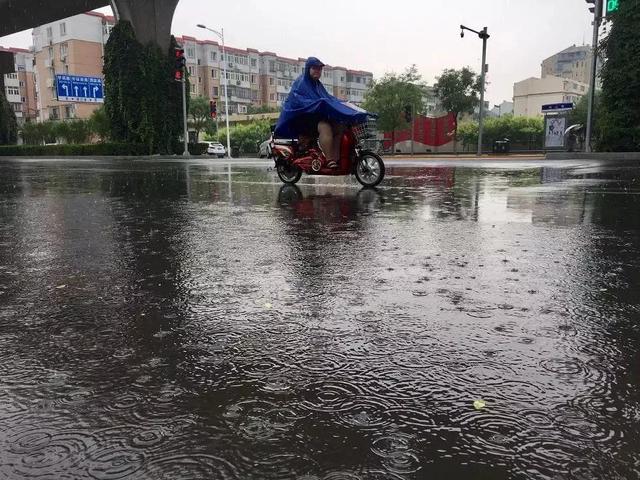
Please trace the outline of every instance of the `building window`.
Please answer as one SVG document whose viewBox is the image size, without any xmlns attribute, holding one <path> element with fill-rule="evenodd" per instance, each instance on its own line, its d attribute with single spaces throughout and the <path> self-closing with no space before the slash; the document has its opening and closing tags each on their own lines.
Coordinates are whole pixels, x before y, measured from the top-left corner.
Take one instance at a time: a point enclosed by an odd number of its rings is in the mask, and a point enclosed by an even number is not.
<svg viewBox="0 0 640 480">
<path fill-rule="evenodd" d="M 17 74 L 15 73 L 10 73 L 5 76 L 9 79 L 17 79 Z"/>
<path fill-rule="evenodd" d="M 195 49 L 191 47 L 186 49 L 187 57 L 191 58 L 195 58 Z"/>
<path fill-rule="evenodd" d="M 269 97 L 270 99 L 270 101 L 275 101 L 275 94 L 273 93 L 271 93 Z"/>
<path fill-rule="evenodd" d="M 191 84 L 190 87 L 191 93 L 194 94 L 196 93 L 196 86 L 195 84 Z"/>
<path fill-rule="evenodd" d="M 65 74 L 69 74 L 69 67 L 68 65 L 64 65 L 64 72 Z"/>
<path fill-rule="evenodd" d="M 66 43 L 62 43 L 60 46 L 60 53 L 61 57 L 66 57 L 68 53 L 68 44 Z"/>
<path fill-rule="evenodd" d="M 24 87 L 25 85 L 24 81 L 20 81 L 19 84 L 20 87 Z"/>
<path fill-rule="evenodd" d="M 66 31 L 66 24 L 67 23 L 63 22 L 61 23 L 60 24 L 60 34 L 61 36 L 65 36 L 67 32 Z"/>
<path fill-rule="evenodd" d="M 49 59 L 54 59 L 54 52 L 53 47 L 49 47 L 48 49 L 48 53 Z"/>
<path fill-rule="evenodd" d="M 219 87 L 215 86 L 213 87 L 212 88 L 212 96 L 214 97 L 218 97 L 219 95 Z"/>
<path fill-rule="evenodd" d="M 218 78 L 218 70 L 214 69 L 212 69 L 211 72 L 211 77 L 215 79 Z"/>
<path fill-rule="evenodd" d="M 189 66 L 188 69 L 189 74 L 192 75 L 194 74 L 194 70 L 192 66 Z"/>
<path fill-rule="evenodd" d="M 74 108 L 72 105 L 68 105 L 64 107 L 65 111 L 65 117 L 68 118 L 74 118 Z"/>
<path fill-rule="evenodd" d="M 49 119 L 54 120 L 58 120 L 60 117 L 59 112 L 59 108 L 57 107 L 52 107 L 54 108 L 50 108 L 49 115 Z"/>
<path fill-rule="evenodd" d="M 214 61 L 214 63 L 217 59 L 217 52 L 210 52 L 210 57 L 211 61 Z"/>
<path fill-rule="evenodd" d="M 7 95 L 12 95 L 16 96 L 20 95 L 20 91 L 18 87 L 6 87 L 7 91 Z"/>
<path fill-rule="evenodd" d="M 271 77 L 269 79 L 269 85 L 272 86 L 274 85 L 274 79 L 275 78 Z"/>
<path fill-rule="evenodd" d="M 18 103 L 14 103 L 13 102 L 12 107 L 15 113 L 16 112 L 22 112 L 22 104 Z"/>
<path fill-rule="evenodd" d="M 257 67 L 257 60 L 253 58 L 251 60 L 251 67 L 253 68 Z"/>
<path fill-rule="evenodd" d="M 257 83 L 256 80 L 256 75 L 251 75 L 250 78 L 252 84 L 256 84 Z"/>
<path fill-rule="evenodd" d="M 269 72 L 275 72 L 276 70 L 275 65 L 275 61 L 270 61 L 268 62 L 269 66 Z"/>
<path fill-rule="evenodd" d="M 48 38 L 52 38 L 53 34 L 52 31 L 52 27 L 47 27 L 46 32 Z"/>
</svg>

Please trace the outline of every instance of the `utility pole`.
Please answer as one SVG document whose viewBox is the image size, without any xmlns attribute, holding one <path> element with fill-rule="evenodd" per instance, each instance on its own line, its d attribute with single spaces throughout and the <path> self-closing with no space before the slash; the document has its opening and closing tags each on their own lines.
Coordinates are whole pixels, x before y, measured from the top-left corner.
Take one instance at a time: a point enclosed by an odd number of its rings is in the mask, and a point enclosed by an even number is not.
<svg viewBox="0 0 640 480">
<path fill-rule="evenodd" d="M 487 68 L 486 63 L 487 47 L 487 43 L 490 36 L 488 33 L 488 28 L 484 26 L 483 30 L 479 31 L 474 30 L 463 25 L 460 25 L 462 39 L 464 36 L 464 31 L 467 30 L 477 34 L 483 42 L 481 74 L 481 89 L 480 96 L 479 119 L 479 124 L 478 145 L 477 156 L 482 156 L 482 148 L 484 124 L 484 105 L 485 89 Z"/>
<path fill-rule="evenodd" d="M 592 151 L 591 144 L 593 132 L 594 107 L 595 101 L 595 96 L 597 77 L 598 48 L 599 28 L 601 23 L 603 11 L 603 0 L 595 0 L 593 28 L 592 62 L 588 105 L 588 109 L 585 144 L 585 152 L 589 153 Z"/>
</svg>

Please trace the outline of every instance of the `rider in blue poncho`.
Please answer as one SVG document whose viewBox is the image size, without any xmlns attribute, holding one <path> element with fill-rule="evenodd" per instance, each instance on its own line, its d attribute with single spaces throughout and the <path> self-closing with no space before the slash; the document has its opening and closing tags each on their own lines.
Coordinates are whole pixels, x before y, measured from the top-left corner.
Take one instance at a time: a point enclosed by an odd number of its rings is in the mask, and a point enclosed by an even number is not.
<svg viewBox="0 0 640 480">
<path fill-rule="evenodd" d="M 319 137 L 320 146 L 327 160 L 327 165 L 331 168 L 336 168 L 339 159 L 340 139 L 343 134 L 343 124 L 357 124 L 365 122 L 369 113 L 355 106 L 342 101 L 329 94 L 320 81 L 324 65 L 318 58 L 310 57 L 306 62 L 304 74 L 295 81 L 285 102 L 275 130 L 275 135 L 280 138 L 295 138 L 300 136 Z"/>
</svg>

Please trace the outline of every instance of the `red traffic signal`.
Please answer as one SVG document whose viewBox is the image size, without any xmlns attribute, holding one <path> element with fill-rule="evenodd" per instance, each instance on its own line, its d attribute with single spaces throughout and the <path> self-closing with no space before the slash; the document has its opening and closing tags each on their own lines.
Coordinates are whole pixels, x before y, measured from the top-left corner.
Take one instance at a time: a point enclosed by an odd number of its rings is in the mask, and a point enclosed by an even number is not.
<svg viewBox="0 0 640 480">
<path fill-rule="evenodd" d="M 186 65 L 185 50 L 179 47 L 175 47 L 175 80 L 181 81 L 184 77 L 184 69 Z"/>
<path fill-rule="evenodd" d="M 215 119 L 217 116 L 217 105 L 216 101 L 212 100 L 210 102 L 210 115 L 212 119 Z"/>
</svg>

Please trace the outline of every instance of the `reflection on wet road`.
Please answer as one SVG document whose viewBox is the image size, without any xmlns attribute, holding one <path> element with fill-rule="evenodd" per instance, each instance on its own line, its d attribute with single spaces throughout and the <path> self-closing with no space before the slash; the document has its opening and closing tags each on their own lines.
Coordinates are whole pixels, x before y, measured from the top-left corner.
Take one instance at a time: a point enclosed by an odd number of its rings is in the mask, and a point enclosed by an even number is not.
<svg viewBox="0 0 640 480">
<path fill-rule="evenodd" d="M 362 192 L 351 180 L 304 178 L 300 187 L 282 187 L 265 164 L 141 162 L 2 162 L 0 171 L 0 479 L 351 479 L 640 479 L 640 296 L 640 168 L 598 163 L 411 164 L 390 166 L 382 189 Z M 485 401 L 485 408 L 474 408 L 475 399 Z"/>
</svg>

